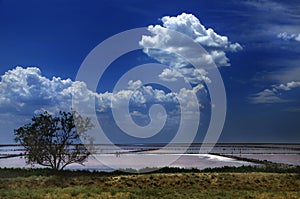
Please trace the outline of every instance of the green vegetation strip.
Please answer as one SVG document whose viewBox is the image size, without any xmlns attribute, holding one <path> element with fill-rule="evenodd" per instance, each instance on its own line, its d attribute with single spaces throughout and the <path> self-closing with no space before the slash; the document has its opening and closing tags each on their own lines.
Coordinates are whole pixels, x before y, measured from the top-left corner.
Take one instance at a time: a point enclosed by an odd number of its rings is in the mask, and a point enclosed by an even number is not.
<svg viewBox="0 0 300 199">
<path fill-rule="evenodd" d="M 54 172 L 48 169 L 0 169 L 0 198 L 300 198 L 300 183 L 299 174 L 295 173 L 249 172 L 229 172 L 223 170 L 229 169 L 224 167 L 222 172 L 217 172 L 212 170 L 209 172 L 205 171 L 168 168 L 165 168 L 155 173 L 141 174 L 128 174 L 120 172 L 107 173 L 101 172 L 75 171 L 60 171 Z"/>
</svg>

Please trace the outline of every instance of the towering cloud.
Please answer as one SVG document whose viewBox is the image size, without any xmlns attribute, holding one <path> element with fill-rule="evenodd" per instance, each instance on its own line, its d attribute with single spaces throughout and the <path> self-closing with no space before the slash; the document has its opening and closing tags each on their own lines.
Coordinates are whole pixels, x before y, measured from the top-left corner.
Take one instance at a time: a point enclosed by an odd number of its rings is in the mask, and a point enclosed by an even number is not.
<svg viewBox="0 0 300 199">
<path fill-rule="evenodd" d="M 198 18 L 191 14 L 182 13 L 182 14 L 175 17 L 167 16 L 161 17 L 162 25 L 151 25 L 147 28 L 152 34 L 152 36 L 144 36 L 140 42 L 140 46 L 144 47 L 144 52 L 149 56 L 155 59 L 161 63 L 170 66 L 170 70 L 165 70 L 160 76 L 163 80 L 170 81 L 174 81 L 181 74 L 189 81 L 196 84 L 204 80 L 209 81 L 207 77 L 206 78 L 204 72 L 195 71 L 189 66 L 191 64 L 183 57 L 181 57 L 174 52 L 179 51 L 185 55 L 189 55 L 189 58 L 196 59 L 202 59 L 201 63 L 209 63 L 214 61 L 217 66 L 230 66 L 229 59 L 226 55 L 226 52 L 236 52 L 242 50 L 242 46 L 238 43 L 231 43 L 227 36 L 218 35 L 212 28 L 207 28 L 202 24 Z M 185 43 L 183 38 L 175 35 L 171 32 L 166 30 L 173 30 L 184 34 L 189 37 L 195 42 L 201 45 L 209 53 L 206 55 L 194 55 L 192 49 Z"/>
<path fill-rule="evenodd" d="M 218 34 L 211 28 L 207 28 L 201 24 L 200 20 L 191 14 L 182 13 L 176 17 L 164 16 L 161 20 L 163 24 L 162 25 L 149 26 L 149 30 L 156 36 L 152 37 L 144 37 L 140 43 L 143 46 L 149 46 L 149 44 L 153 44 L 151 46 L 163 49 L 167 49 L 171 51 L 173 47 L 180 48 L 180 47 L 185 48 L 185 44 L 177 40 L 179 38 L 172 38 L 162 27 L 179 32 L 185 34 L 204 47 L 218 66 L 229 66 L 230 64 L 225 52 L 227 51 L 236 52 L 242 50 L 242 46 L 238 43 L 232 43 L 229 41 L 227 36 L 223 36 Z M 162 62 L 164 61 L 169 61 L 169 54 L 162 54 L 160 57 L 157 53 L 149 51 L 149 49 L 145 49 L 145 52 L 150 56 Z M 175 65 L 174 62 L 170 64 Z"/>
</svg>

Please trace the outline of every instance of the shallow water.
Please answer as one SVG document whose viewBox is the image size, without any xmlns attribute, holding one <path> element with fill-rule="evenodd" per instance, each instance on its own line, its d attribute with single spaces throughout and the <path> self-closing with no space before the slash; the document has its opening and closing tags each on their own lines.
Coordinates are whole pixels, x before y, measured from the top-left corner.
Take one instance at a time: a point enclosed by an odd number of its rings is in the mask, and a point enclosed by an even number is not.
<svg viewBox="0 0 300 199">
<path fill-rule="evenodd" d="M 194 144 L 185 151 L 186 145 L 180 144 L 164 147 L 160 144 L 148 144 L 144 145 L 123 145 L 118 147 L 106 145 L 98 145 L 98 153 L 88 159 L 84 166 L 78 164 L 74 164 L 67 166 L 67 169 L 80 169 L 106 171 L 112 171 L 118 169 L 127 169 L 125 168 L 141 169 L 147 167 L 163 167 L 167 166 L 171 167 L 190 168 L 196 168 L 201 169 L 228 166 L 232 166 L 253 165 L 253 163 L 242 161 L 238 161 L 235 159 L 205 153 L 205 150 L 209 150 L 211 146 L 207 145 Z M 266 160 L 276 162 L 300 166 L 300 144 L 218 144 L 209 152 L 222 155 L 223 154 L 262 160 Z M 24 152 L 21 146 L 0 146 L 0 167 L 28 168 L 31 165 L 26 165 L 24 158 L 17 157 L 7 158 L 3 158 L 3 157 Z M 198 150 L 202 147 L 201 151 Z M 41 166 L 35 165 L 37 167 Z"/>
<path fill-rule="evenodd" d="M 300 166 L 300 154 L 240 154 L 242 155 L 238 155 L 238 157 L 242 157 L 247 158 L 260 160 L 264 161 L 265 160 L 277 163 L 282 163 L 290 165 L 299 166 Z"/>
<path fill-rule="evenodd" d="M 240 161 L 230 158 L 223 157 L 215 155 L 205 154 L 186 154 L 182 155 L 178 154 L 123 154 L 118 157 L 113 154 L 107 154 L 96 157 L 90 157 L 87 162 L 83 166 L 79 164 L 71 164 L 65 168 L 74 170 L 81 169 L 88 170 L 111 171 L 118 169 L 124 169 L 128 168 L 137 169 L 142 169 L 147 167 L 151 168 L 155 168 L 170 166 L 168 167 L 191 168 L 196 168 L 200 169 L 209 168 L 228 166 L 254 165 L 253 163 L 242 161 Z M 10 158 L 0 159 L 0 167 L 27 168 L 31 167 L 30 165 L 26 165 L 24 158 L 16 157 Z M 35 165 L 35 167 L 40 167 L 42 166 Z"/>
</svg>

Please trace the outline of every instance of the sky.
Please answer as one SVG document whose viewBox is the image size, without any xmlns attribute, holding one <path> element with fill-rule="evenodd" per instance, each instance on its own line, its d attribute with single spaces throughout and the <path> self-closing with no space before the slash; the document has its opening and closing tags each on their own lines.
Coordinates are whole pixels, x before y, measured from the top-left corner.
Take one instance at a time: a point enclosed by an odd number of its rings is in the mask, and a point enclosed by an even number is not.
<svg viewBox="0 0 300 199">
<path fill-rule="evenodd" d="M 0 144 L 13 143 L 14 130 L 29 122 L 33 116 L 46 110 L 53 114 L 60 110 L 71 110 L 73 95 L 83 100 L 94 99 L 97 118 L 107 137 L 114 143 L 169 142 L 176 136 L 177 130 L 182 123 L 186 124 L 184 137 L 190 138 L 195 142 L 202 142 L 206 133 L 214 106 L 211 101 L 209 85 L 216 83 L 209 75 L 209 69 L 196 67 L 178 54 L 182 54 L 194 60 L 203 59 L 208 63 L 214 63 L 221 75 L 226 93 L 226 116 L 225 125 L 217 142 L 271 142 L 300 143 L 300 6 L 297 1 L 254 0 L 242 1 L 200 1 L 196 0 L 182 1 L 170 1 L 166 0 L 154 1 L 122 0 L 82 1 L 77 0 L 67 1 L 34 1 L 0 0 Z M 142 27 L 148 28 L 149 34 L 140 38 L 139 43 L 140 49 L 125 54 L 115 59 L 99 79 L 96 90 L 87 82 L 76 79 L 83 62 L 92 50 L 108 38 L 124 31 Z M 154 77 L 171 86 L 181 79 L 183 83 L 189 85 L 176 92 L 164 86 L 148 83 L 142 78 L 148 78 L 150 73 L 141 71 L 134 79 L 128 79 L 119 90 L 113 91 L 116 84 L 125 73 L 132 70 L 136 66 L 149 63 L 162 64 L 166 66 Z M 156 135 L 147 136 L 138 134 L 140 130 L 130 134 L 123 131 L 132 131 L 131 120 L 142 127 L 151 123 L 156 118 L 158 123 L 153 123 L 152 127 L 160 126 L 160 119 L 165 124 Z M 172 35 L 172 31 L 179 32 L 206 50 L 206 56 L 199 55 L 188 46 L 183 38 Z M 130 117 L 124 117 L 120 112 L 114 115 L 111 101 L 116 108 L 127 104 Z M 120 49 L 126 44 L 126 40 L 114 43 L 113 49 Z M 154 104 L 160 104 L 158 110 L 149 108 Z M 88 70 L 87 74 L 93 76 L 95 70 Z M 193 125 L 197 125 L 195 136 L 193 130 Z M 151 66 L 155 72 L 160 67 Z M 161 106 L 166 110 L 161 112 Z M 103 67 L 99 61 L 99 68 Z"/>
</svg>

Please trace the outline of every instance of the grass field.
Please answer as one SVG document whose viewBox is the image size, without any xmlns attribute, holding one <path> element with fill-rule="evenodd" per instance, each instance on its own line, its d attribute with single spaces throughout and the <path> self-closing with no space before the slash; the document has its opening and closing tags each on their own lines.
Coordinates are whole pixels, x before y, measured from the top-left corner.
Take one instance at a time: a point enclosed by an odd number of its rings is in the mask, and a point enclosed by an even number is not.
<svg viewBox="0 0 300 199">
<path fill-rule="evenodd" d="M 297 173 L 246 172 L 242 173 L 236 172 L 198 172 L 181 170 L 181 172 L 169 173 L 134 174 L 116 173 L 109 174 L 101 173 L 79 172 L 65 172 L 53 174 L 49 174 L 47 170 L 12 170 L 0 169 L 0 198 L 300 198 L 300 179 Z"/>
</svg>

